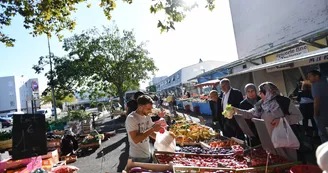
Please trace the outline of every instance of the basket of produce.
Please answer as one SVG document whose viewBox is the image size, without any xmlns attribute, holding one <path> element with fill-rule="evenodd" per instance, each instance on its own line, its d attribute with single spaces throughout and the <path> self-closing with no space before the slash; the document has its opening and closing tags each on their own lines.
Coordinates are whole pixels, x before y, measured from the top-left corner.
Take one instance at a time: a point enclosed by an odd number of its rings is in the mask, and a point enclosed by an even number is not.
<svg viewBox="0 0 328 173">
<path fill-rule="evenodd" d="M 248 168 L 247 161 L 246 159 L 241 156 L 237 155 L 233 156 L 223 156 L 219 157 L 209 156 L 204 156 L 192 154 L 172 153 L 155 153 L 155 157 L 159 164 L 167 164 L 171 162 L 172 162 L 174 166 L 177 165 L 195 167 L 217 168 L 228 168 L 233 170 L 234 169 L 244 169 Z"/>
<path fill-rule="evenodd" d="M 181 122 L 180 124 L 179 122 L 175 124 L 170 126 L 170 131 L 174 133 L 177 138 L 176 139 L 177 144 L 182 145 L 189 145 L 187 144 L 195 145 L 199 145 L 199 141 L 207 140 L 212 138 L 218 135 L 212 128 L 195 123 L 185 123 Z"/>
<path fill-rule="evenodd" d="M 318 166 L 312 165 L 295 165 L 297 166 L 293 166 L 290 170 L 290 173 L 321 173 L 322 171 Z"/>
<path fill-rule="evenodd" d="M 182 147 L 177 147 L 176 152 L 177 152 L 192 154 L 202 155 L 207 156 L 205 155 L 211 156 L 215 156 L 213 157 L 220 156 L 230 156 L 235 154 L 233 150 L 232 149 L 222 148 L 204 148 L 197 146 L 184 146 Z"/>
<path fill-rule="evenodd" d="M 70 156 L 61 156 L 61 161 L 66 161 L 67 164 L 72 163 L 77 161 L 77 156 L 76 155 L 72 155 Z"/>
<path fill-rule="evenodd" d="M 65 135 L 66 132 L 63 130 L 53 130 L 53 134 L 56 135 Z"/>
<path fill-rule="evenodd" d="M 102 135 L 100 135 L 97 131 L 93 131 L 92 133 L 84 137 L 83 141 L 81 143 L 81 148 L 94 147 L 99 147 L 101 143 L 101 139 Z"/>
<path fill-rule="evenodd" d="M 0 150 L 4 150 L 12 148 L 12 132 L 10 131 L 2 131 L 4 132 L 0 132 Z"/>
</svg>

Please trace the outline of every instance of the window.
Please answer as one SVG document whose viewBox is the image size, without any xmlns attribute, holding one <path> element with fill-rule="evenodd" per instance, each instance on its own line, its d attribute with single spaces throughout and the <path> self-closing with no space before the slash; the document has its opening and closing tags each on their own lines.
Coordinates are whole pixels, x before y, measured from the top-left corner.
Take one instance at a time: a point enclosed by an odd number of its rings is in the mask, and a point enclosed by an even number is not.
<svg viewBox="0 0 328 173">
<path fill-rule="evenodd" d="M 10 106 L 13 107 L 15 106 L 15 102 L 14 101 L 10 101 Z"/>
</svg>

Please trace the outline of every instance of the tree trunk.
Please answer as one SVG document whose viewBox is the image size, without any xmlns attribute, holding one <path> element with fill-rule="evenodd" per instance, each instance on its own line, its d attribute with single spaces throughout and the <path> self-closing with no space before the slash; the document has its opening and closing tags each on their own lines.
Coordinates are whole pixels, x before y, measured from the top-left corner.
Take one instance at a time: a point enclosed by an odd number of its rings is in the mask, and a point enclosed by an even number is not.
<svg viewBox="0 0 328 173">
<path fill-rule="evenodd" d="M 120 103 L 123 108 L 124 111 L 126 107 L 125 108 L 124 99 L 124 94 L 121 87 L 118 86 L 117 88 L 117 92 L 119 96 L 120 100 Z"/>
</svg>

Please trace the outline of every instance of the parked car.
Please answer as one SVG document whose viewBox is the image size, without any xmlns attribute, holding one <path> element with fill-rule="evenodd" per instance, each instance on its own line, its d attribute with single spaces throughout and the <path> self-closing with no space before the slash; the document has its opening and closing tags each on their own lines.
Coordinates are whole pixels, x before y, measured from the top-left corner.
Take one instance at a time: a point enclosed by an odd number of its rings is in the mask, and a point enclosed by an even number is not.
<svg viewBox="0 0 328 173">
<path fill-rule="evenodd" d="M 13 125 L 12 118 L 2 118 L 1 116 L 0 121 L 2 125 L 2 127 L 9 127 Z"/>
<path fill-rule="evenodd" d="M 4 115 L 1 115 L 0 118 L 7 118 L 12 119 L 14 114 L 24 114 L 24 112 L 10 112 Z"/>
<path fill-rule="evenodd" d="M 47 119 L 50 119 L 52 115 L 52 113 L 51 109 L 40 109 L 36 111 L 36 114 L 41 114 L 45 115 L 46 120 Z"/>
</svg>

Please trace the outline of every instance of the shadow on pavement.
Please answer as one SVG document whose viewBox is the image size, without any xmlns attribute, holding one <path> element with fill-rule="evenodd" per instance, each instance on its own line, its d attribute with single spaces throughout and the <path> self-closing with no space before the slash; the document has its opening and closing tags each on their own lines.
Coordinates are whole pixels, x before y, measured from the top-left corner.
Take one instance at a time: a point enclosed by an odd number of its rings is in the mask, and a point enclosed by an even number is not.
<svg viewBox="0 0 328 173">
<path fill-rule="evenodd" d="M 104 120 L 101 122 L 97 122 L 96 124 L 96 128 L 99 133 L 108 132 L 116 130 L 116 133 L 121 133 L 125 132 L 124 123 L 125 125 L 125 118 L 122 118 L 121 117 L 111 120 L 108 121 Z"/>
<path fill-rule="evenodd" d="M 125 168 L 128 160 L 129 154 L 129 144 L 127 136 L 125 139 L 125 147 L 124 152 L 120 155 L 119 160 L 119 164 L 117 168 L 117 172 L 122 172 Z"/>
<path fill-rule="evenodd" d="M 120 146 L 126 141 L 128 140 L 127 137 L 127 136 L 123 138 L 115 143 L 114 143 L 111 145 L 107 147 L 102 149 L 102 150 L 97 153 L 97 155 L 96 159 L 98 159 L 116 149 Z"/>
</svg>

